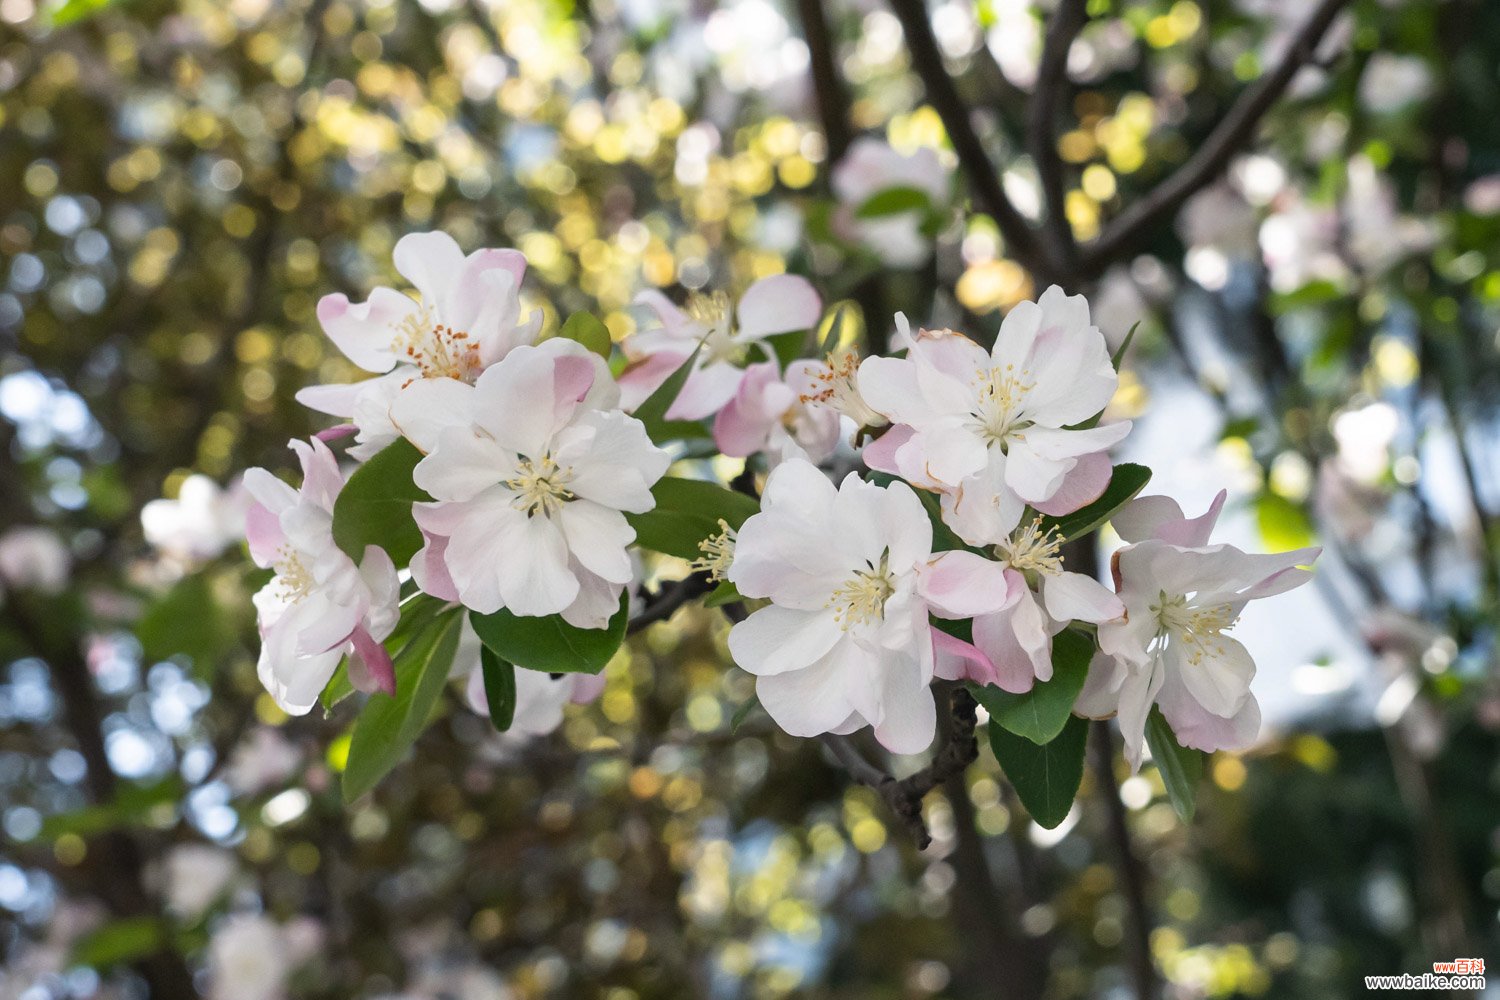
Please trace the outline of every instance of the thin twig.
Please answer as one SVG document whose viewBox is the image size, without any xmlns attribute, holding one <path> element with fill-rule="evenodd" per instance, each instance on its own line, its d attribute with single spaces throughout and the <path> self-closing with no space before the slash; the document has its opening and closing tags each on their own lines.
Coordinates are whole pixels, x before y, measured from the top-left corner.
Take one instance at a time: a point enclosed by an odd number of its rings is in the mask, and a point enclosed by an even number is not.
<svg viewBox="0 0 1500 1000">
<path fill-rule="evenodd" d="M 930 103 L 941 119 L 979 207 L 993 217 L 1005 240 L 1007 253 L 1044 280 L 1055 276 L 1057 269 L 1044 253 L 1035 233 L 1007 196 L 997 171 L 974 128 L 969 110 L 944 66 L 942 54 L 933 32 L 924 0 L 890 0 L 890 6 L 902 25 L 913 68 L 922 80 Z"/>
<path fill-rule="evenodd" d="M 1193 155 L 1169 177 L 1113 220 L 1094 243 L 1084 248 L 1084 270 L 1092 275 L 1101 272 L 1105 266 L 1126 254 L 1158 223 L 1172 215 L 1189 197 L 1218 178 L 1235 155 L 1250 143 L 1263 116 L 1276 104 L 1300 69 L 1311 63 L 1327 28 L 1350 0 L 1322 0 L 1294 38 L 1278 65 L 1243 92 Z"/>
<path fill-rule="evenodd" d="M 952 693 L 948 712 L 944 713 L 945 727 L 939 750 L 927 766 L 902 779 L 897 779 L 869 762 L 846 737 L 829 734 L 822 738 L 823 743 L 854 780 L 877 791 L 890 809 L 908 828 L 919 849 L 925 849 L 932 841 L 922 815 L 922 801 L 928 793 L 955 775 L 959 774 L 978 757 L 978 744 L 974 733 L 976 724 L 976 703 L 965 687 L 955 686 Z"/>
<path fill-rule="evenodd" d="M 1046 217 L 1042 232 L 1053 258 L 1068 263 L 1070 269 L 1076 258 L 1077 245 L 1065 213 L 1065 190 L 1063 164 L 1058 153 L 1055 127 L 1059 101 L 1063 100 L 1069 89 L 1067 66 L 1072 44 L 1088 20 L 1087 0 L 1060 0 L 1049 21 L 1027 116 L 1027 145 L 1040 179 L 1046 204 Z"/>
<path fill-rule="evenodd" d="M 627 634 L 634 634 L 657 622 L 670 618 L 675 611 L 696 598 L 708 593 L 712 588 L 713 582 L 707 573 L 700 572 L 662 586 L 656 593 L 648 595 L 645 606 L 627 625 Z"/>
</svg>

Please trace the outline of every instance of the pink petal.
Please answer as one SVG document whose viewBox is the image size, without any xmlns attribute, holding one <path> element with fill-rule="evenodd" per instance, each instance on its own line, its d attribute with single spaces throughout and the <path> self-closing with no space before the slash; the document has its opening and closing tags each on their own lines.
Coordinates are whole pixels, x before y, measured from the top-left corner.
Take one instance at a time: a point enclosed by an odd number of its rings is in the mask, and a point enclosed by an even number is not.
<svg viewBox="0 0 1500 1000">
<path fill-rule="evenodd" d="M 396 683 L 392 661 L 386 648 L 374 639 L 364 627 L 360 625 L 350 637 L 355 650 L 349 661 L 350 679 L 355 680 L 356 668 L 361 674 L 361 679 L 369 679 L 377 689 L 393 697 L 396 693 Z"/>
<path fill-rule="evenodd" d="M 999 679 L 996 667 L 987 655 L 977 647 L 935 627 L 930 628 L 937 666 L 936 675 L 947 680 L 970 680 L 983 685 L 998 685 Z"/>
<path fill-rule="evenodd" d="M 901 475 L 897 457 L 897 451 L 914 437 L 915 431 L 910 425 L 893 425 L 884 433 L 864 446 L 862 456 L 867 467 L 874 471 L 883 472 L 892 475 Z"/>
<path fill-rule="evenodd" d="M 928 602 L 931 613 L 943 618 L 960 619 L 996 612 L 1014 602 L 1017 596 L 1002 564 L 967 551 L 957 550 L 943 553 L 919 572 L 918 593 Z"/>
<path fill-rule="evenodd" d="M 687 349 L 682 351 L 659 351 L 627 366 L 617 379 L 621 394 L 621 407 L 631 413 L 648 398 L 685 362 L 691 351 Z"/>
<path fill-rule="evenodd" d="M 1080 457 L 1051 498 L 1032 504 L 1040 513 L 1055 517 L 1072 513 L 1098 500 L 1108 486 L 1112 476 L 1113 467 L 1106 452 L 1096 452 Z"/>
</svg>

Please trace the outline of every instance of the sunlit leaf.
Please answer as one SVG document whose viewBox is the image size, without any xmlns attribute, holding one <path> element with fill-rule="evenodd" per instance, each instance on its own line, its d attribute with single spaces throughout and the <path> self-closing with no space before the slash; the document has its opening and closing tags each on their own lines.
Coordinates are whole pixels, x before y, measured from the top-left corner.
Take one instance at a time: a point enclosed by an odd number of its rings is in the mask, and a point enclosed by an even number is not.
<svg viewBox="0 0 1500 1000">
<path fill-rule="evenodd" d="M 607 361 L 611 356 L 612 342 L 608 328 L 596 316 L 588 312 L 576 312 L 570 316 L 558 332 L 559 337 L 577 342 Z"/>
</svg>

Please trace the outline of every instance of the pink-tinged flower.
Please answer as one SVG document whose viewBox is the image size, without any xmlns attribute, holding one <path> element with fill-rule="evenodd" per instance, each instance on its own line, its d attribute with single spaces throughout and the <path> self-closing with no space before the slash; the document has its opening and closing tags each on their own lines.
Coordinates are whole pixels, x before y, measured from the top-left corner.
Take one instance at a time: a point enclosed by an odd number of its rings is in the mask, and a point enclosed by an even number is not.
<svg viewBox="0 0 1500 1000">
<path fill-rule="evenodd" d="M 381 377 L 360 382 L 309 387 L 299 391 L 296 399 L 315 410 L 352 420 L 358 429 L 357 444 L 348 451 L 354 458 L 367 458 L 412 429 L 395 426 L 389 413 L 395 398 L 413 390 L 431 395 L 425 410 L 439 407 L 460 386 L 473 383 L 482 372 L 518 346 L 535 342 L 543 320 L 539 310 L 523 317 L 519 296 L 527 262 L 518 250 L 486 248 L 465 256 L 455 241 L 443 232 L 406 235 L 395 245 L 395 267 L 416 288 L 421 300 L 389 288 L 377 287 L 366 302 L 353 305 L 343 293 L 324 296 L 317 306 L 318 319 L 327 335 L 354 364 Z"/>
<path fill-rule="evenodd" d="M 726 294 L 694 295 L 682 309 L 655 290 L 640 293 L 635 302 L 649 314 L 648 326 L 627 338 L 621 345 L 630 363 L 619 378 L 622 406 L 630 412 L 640 405 L 703 343 L 691 373 L 666 417 L 676 420 L 700 420 L 716 413 L 734 398 L 746 373 L 741 366 L 757 347 L 768 360 L 775 355 L 765 339 L 778 334 L 812 329 L 821 317 L 821 299 L 808 281 L 798 276 L 782 274 L 761 279 L 750 286 L 733 309 Z"/>
<path fill-rule="evenodd" d="M 369 545 L 358 565 L 334 543 L 332 529 L 334 503 L 344 483 L 334 455 L 317 440 L 290 442 L 302 465 L 305 481 L 298 491 L 263 469 L 248 470 L 244 482 L 254 500 L 247 515 L 247 534 L 251 555 L 258 566 L 275 569 L 275 575 L 254 597 L 262 640 L 258 669 L 260 680 L 283 710 L 294 715 L 307 714 L 332 676 L 342 656 L 349 655 L 351 677 L 360 687 L 396 693 L 391 659 L 381 644 L 398 622 L 399 583 L 394 565 L 384 549 Z"/>
<path fill-rule="evenodd" d="M 1129 433 L 1129 421 L 1082 429 L 1071 428 L 1098 415 L 1113 396 L 1118 381 L 1103 335 L 1090 323 L 1088 304 L 1082 296 L 1069 297 L 1054 285 L 1035 303 L 1020 303 L 1006 315 L 992 352 L 953 331 L 921 331 L 914 338 L 900 316 L 897 331 L 909 350 L 905 359 L 870 357 L 859 366 L 859 389 L 865 401 L 897 425 L 865 449 L 865 462 L 872 468 L 898 475 L 917 486 L 944 492 L 943 518 L 968 544 L 980 545 L 1001 543 L 1019 523 L 1026 504 L 1048 513 L 1065 513 L 1095 500 L 1108 484 L 1110 471 L 1104 452 Z"/>
<path fill-rule="evenodd" d="M 801 361 L 801 377 L 806 380 L 802 390 L 804 402 L 815 402 L 832 409 L 851 421 L 857 431 L 881 429 L 888 426 L 890 421 L 867 404 L 858 390 L 859 355 L 854 350 L 832 351 L 824 361 Z"/>
<path fill-rule="evenodd" d="M 739 531 L 728 579 L 745 595 L 773 602 L 732 628 L 728 646 L 737 664 L 757 676 L 757 696 L 772 718 L 786 731 L 797 736 L 852 732 L 869 724 L 884 746 L 897 753 L 915 753 L 929 746 L 935 733 L 935 702 L 928 685 L 934 676 L 934 638 L 928 615 L 957 619 L 992 612 L 1013 598 L 1001 566 L 967 551 L 933 553 L 931 524 L 917 495 L 902 482 L 883 488 L 849 475 L 838 489 L 809 462 L 793 459 L 779 466 L 768 478 L 761 512 L 747 519 Z"/>
<path fill-rule="evenodd" d="M 1073 620 L 1098 624 L 1121 617 L 1126 609 L 1118 597 L 1089 575 L 1065 571 L 1060 550 L 1064 539 L 1054 532 L 1043 532 L 1039 518 L 1022 527 L 994 549 L 1017 600 L 998 611 L 973 619 L 973 644 L 984 657 L 939 656 L 939 675 L 954 679 L 965 678 L 998 686 L 1013 693 L 1029 691 L 1037 680 L 1046 681 L 1052 677 L 1052 639 Z"/>
<path fill-rule="evenodd" d="M 841 431 L 839 412 L 814 398 L 818 362 L 798 361 L 789 365 L 785 378 L 779 375 L 776 361 L 766 361 L 747 366 L 737 394 L 717 415 L 714 422 L 714 437 L 719 450 L 727 456 L 745 457 L 765 451 L 773 464 L 796 456 L 819 464 L 837 449 Z"/>
<path fill-rule="evenodd" d="M 1112 567 L 1126 616 L 1100 624 L 1098 638 L 1103 657 L 1097 658 L 1079 709 L 1094 714 L 1110 706 L 1116 707 L 1129 761 L 1139 767 L 1149 709 L 1157 703 L 1180 743 L 1207 751 L 1246 747 L 1258 734 L 1261 711 L 1249 687 L 1256 668 L 1246 648 L 1228 634 L 1248 601 L 1281 593 L 1305 583 L 1320 549 L 1306 548 L 1279 554 L 1248 554 L 1228 544 L 1207 544 L 1225 497 L 1221 492 L 1206 515 L 1188 520 L 1173 500 L 1158 496 L 1140 498 L 1112 518 L 1115 529 L 1129 544 L 1115 554 Z"/>
<path fill-rule="evenodd" d="M 832 171 L 832 187 L 840 206 L 834 218 L 835 229 L 844 237 L 875 253 L 886 265 L 896 268 L 916 268 L 931 256 L 934 242 L 920 231 L 927 213 L 917 208 L 861 219 L 858 211 L 877 195 L 893 189 L 913 189 L 924 193 L 934 208 L 946 205 L 950 196 L 950 175 L 934 150 L 924 147 L 904 155 L 882 140 L 867 136 L 856 139 Z"/>
<path fill-rule="evenodd" d="M 413 439 L 428 454 L 414 469 L 414 481 L 436 500 L 415 505 L 414 515 L 428 542 L 413 560 L 412 570 L 422 589 L 487 614 L 505 607 L 518 616 L 561 614 L 578 627 L 601 628 L 617 609 L 622 588 L 633 580 L 628 547 L 636 537 L 623 512 L 642 513 L 655 506 L 650 490 L 670 465 L 669 455 L 651 443 L 642 423 L 617 409 L 619 392 L 601 358 L 574 342 L 557 339 L 517 348 L 485 373 L 441 415 L 428 415 L 438 427 Z M 399 423 L 415 400 L 402 399 L 394 411 Z"/>
</svg>

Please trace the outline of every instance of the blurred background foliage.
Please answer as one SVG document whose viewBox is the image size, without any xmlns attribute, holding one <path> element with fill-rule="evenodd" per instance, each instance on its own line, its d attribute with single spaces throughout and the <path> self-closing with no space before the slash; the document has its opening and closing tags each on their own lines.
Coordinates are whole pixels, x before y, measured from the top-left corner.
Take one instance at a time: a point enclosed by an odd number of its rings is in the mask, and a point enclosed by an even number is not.
<svg viewBox="0 0 1500 1000">
<path fill-rule="evenodd" d="M 753 685 L 727 664 L 723 620 L 691 609 L 645 632 L 609 666 L 607 692 L 546 739 L 502 741 L 454 695 L 406 764 L 352 809 L 338 800 L 349 711 L 287 720 L 258 688 L 247 563 L 225 539 L 237 469 L 287 466 L 286 440 L 316 427 L 291 396 L 302 385 L 352 377 L 312 317 L 318 296 L 388 282 L 390 247 L 404 232 L 442 228 L 465 246 L 518 246 L 530 259 L 527 300 L 550 318 L 591 308 L 622 338 L 637 290 L 735 289 L 783 269 L 808 274 L 880 346 L 893 314 L 993 337 L 1000 311 L 1040 290 L 1041 277 L 976 200 L 902 24 L 922 23 L 1020 215 L 1044 219 L 1049 196 L 1026 138 L 1034 88 L 1057 87 L 1055 154 L 1067 231 L 1086 248 L 1197 150 L 1246 86 L 1280 60 L 1312 5 L 1286 0 L 1092 0 L 1061 78 L 1037 77 L 1050 8 L 1023 0 L 802 0 L 61 0 L 0 0 L 0 926 L 0 997 L 451 998 L 1331 997 L 1361 994 L 1363 974 L 1421 972 L 1433 961 L 1496 954 L 1500 867 L 1494 622 L 1500 579 L 1497 335 L 1500 318 L 1500 7 L 1477 0 L 1354 0 L 1213 184 L 1070 277 L 1115 342 L 1140 319 L 1116 408 L 1126 417 L 1159 412 L 1152 464 L 1232 485 L 1241 522 L 1264 548 L 1325 544 L 1319 590 L 1256 628 L 1307 635 L 1299 662 L 1262 662 L 1268 733 L 1255 751 L 1212 759 L 1193 823 L 1176 820 L 1153 769 L 1131 778 L 1106 757 L 1086 777 L 1078 809 L 1056 832 L 1033 827 L 988 755 L 926 806 L 935 845 L 919 854 L 875 795 L 757 713 L 731 731 Z M 926 221 L 933 251 L 898 260 L 841 229 L 830 168 L 859 133 L 938 153 L 955 195 Z M 813 87 L 820 66 L 836 68 L 837 87 Z"/>
</svg>

